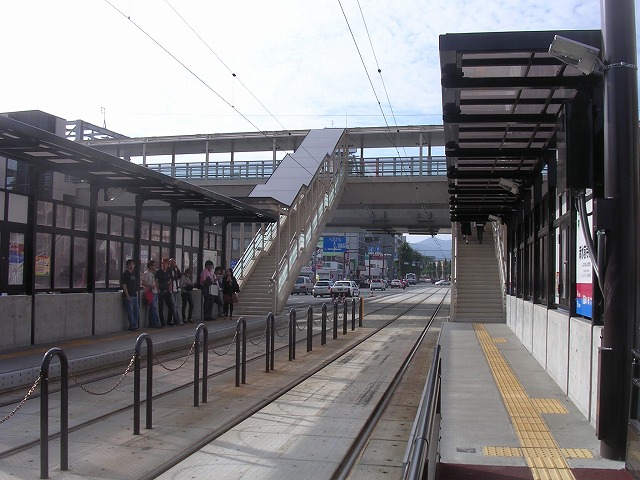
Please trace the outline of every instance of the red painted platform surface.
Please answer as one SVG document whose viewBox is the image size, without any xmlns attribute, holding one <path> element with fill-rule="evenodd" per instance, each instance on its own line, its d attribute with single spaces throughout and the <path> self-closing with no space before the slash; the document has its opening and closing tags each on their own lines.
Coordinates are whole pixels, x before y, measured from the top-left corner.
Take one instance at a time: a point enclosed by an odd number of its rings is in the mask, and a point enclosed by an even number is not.
<svg viewBox="0 0 640 480">
<path fill-rule="evenodd" d="M 470 465 L 439 463 L 436 469 L 436 480 L 533 480 L 533 476 L 530 469 L 526 467 L 504 466 Z M 624 470 L 586 469 L 571 469 L 576 480 L 633 480 L 633 476 L 628 471 Z"/>
</svg>

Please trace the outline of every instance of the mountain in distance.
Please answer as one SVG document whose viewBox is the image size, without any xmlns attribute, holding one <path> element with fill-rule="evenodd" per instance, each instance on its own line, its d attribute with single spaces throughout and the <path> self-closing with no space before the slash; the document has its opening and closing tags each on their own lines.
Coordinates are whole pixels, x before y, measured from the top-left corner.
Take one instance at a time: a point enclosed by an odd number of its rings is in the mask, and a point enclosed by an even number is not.
<svg viewBox="0 0 640 480">
<path fill-rule="evenodd" d="M 417 242 L 409 242 L 412 248 L 423 255 L 432 257 L 438 260 L 445 259 L 450 260 L 451 256 L 452 240 L 450 236 L 443 239 L 443 235 L 439 235 L 436 237 L 429 237 Z"/>
</svg>

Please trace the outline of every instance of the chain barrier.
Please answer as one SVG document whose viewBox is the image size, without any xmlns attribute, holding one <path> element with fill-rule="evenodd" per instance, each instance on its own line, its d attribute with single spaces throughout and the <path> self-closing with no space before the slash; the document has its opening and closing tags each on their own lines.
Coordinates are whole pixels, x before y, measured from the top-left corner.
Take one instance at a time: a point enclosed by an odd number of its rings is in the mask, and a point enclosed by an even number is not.
<svg viewBox="0 0 640 480">
<path fill-rule="evenodd" d="M 222 354 L 217 352 L 215 349 L 216 348 L 210 348 L 210 352 L 211 351 L 218 356 L 223 356 L 229 353 L 234 344 L 236 343 L 237 339 L 237 331 L 234 335 L 232 342 L 229 345 L 228 349 L 223 353 Z"/>
<path fill-rule="evenodd" d="M 298 330 L 298 331 L 302 331 L 306 330 L 307 326 L 307 325 L 306 321 L 301 328 L 298 324 L 299 322 L 296 321 L 295 323 Z"/>
<path fill-rule="evenodd" d="M 281 334 L 278 330 L 276 325 L 275 331 L 276 335 L 280 338 L 286 338 L 288 335 L 288 330 L 284 333 Z"/>
<path fill-rule="evenodd" d="M 254 337 L 252 338 L 249 338 L 250 343 L 254 346 L 256 346 L 261 345 L 263 340 L 266 338 L 266 328 L 265 331 L 263 335 Z M 257 343 L 255 342 L 254 342 L 253 338 L 258 338 L 259 339 Z"/>
<path fill-rule="evenodd" d="M 42 378 L 42 375 L 39 375 L 32 386 L 24 397 L 18 405 L 6 416 L 0 421 L 0 425 L 6 421 L 14 415 L 26 402 L 29 398 L 34 392 L 38 386 Z"/>
<path fill-rule="evenodd" d="M 178 367 L 172 368 L 166 366 L 162 363 L 154 352 L 153 356 L 157 363 L 159 365 L 164 369 L 168 371 L 176 371 L 184 366 L 188 360 L 192 353 L 195 347 L 196 341 L 195 343 L 195 339 L 190 349 L 184 360 Z"/>
<path fill-rule="evenodd" d="M 68 371 L 68 374 L 74 382 L 74 384 L 80 388 L 86 393 L 92 395 L 98 396 L 102 396 L 110 393 L 114 391 L 122 382 L 131 369 L 135 361 L 135 352 L 128 365 L 123 373 L 113 387 L 103 392 L 96 392 L 89 389 L 82 383 L 78 380 L 70 368 Z"/>
</svg>

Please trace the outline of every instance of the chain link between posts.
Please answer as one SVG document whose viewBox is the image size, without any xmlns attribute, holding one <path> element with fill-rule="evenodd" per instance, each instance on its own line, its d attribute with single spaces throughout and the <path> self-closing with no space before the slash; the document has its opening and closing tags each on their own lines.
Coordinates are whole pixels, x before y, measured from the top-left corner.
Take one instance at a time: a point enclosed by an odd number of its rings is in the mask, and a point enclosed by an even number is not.
<svg viewBox="0 0 640 480">
<path fill-rule="evenodd" d="M 183 367 L 186 363 L 191 355 L 195 347 L 196 343 L 196 341 L 194 340 L 189 351 L 185 357 L 184 361 L 181 364 L 174 368 L 167 367 L 167 366 L 163 364 L 154 352 L 153 356 L 157 363 L 159 365 L 164 369 L 171 372 L 176 371 Z"/>
<path fill-rule="evenodd" d="M 276 325 L 274 329 L 276 334 L 279 338 L 284 338 L 288 336 L 288 329 L 284 331 L 285 332 L 281 334 L 278 330 Z"/>
<path fill-rule="evenodd" d="M 79 387 L 85 392 L 92 395 L 101 396 L 105 395 L 114 391 L 120 384 L 124 379 L 131 369 L 134 364 L 135 360 L 135 353 L 134 353 L 128 365 L 123 373 L 113 387 L 103 392 L 96 392 L 91 390 L 86 387 L 76 378 L 71 369 L 68 370 L 68 374 L 73 380 L 75 384 Z"/>
<path fill-rule="evenodd" d="M 263 333 L 261 336 L 253 337 L 255 338 L 259 338 L 258 343 L 254 342 L 253 338 L 249 338 L 250 343 L 255 346 L 261 345 L 263 339 L 266 339 L 267 333 L 267 328 L 266 325 Z"/>
<path fill-rule="evenodd" d="M 19 411 L 20 409 L 26 402 L 32 394 L 33 394 L 40 383 L 43 375 L 39 375 L 32 386 L 24 397 L 18 405 L 6 416 L 0 421 L 0 425 L 6 421 Z"/>
<path fill-rule="evenodd" d="M 210 351 L 219 356 L 223 356 L 229 353 L 231 349 L 236 342 L 238 333 L 236 332 L 232 341 L 226 351 L 223 353 L 222 354 L 217 352 L 214 348 L 210 348 Z"/>
</svg>

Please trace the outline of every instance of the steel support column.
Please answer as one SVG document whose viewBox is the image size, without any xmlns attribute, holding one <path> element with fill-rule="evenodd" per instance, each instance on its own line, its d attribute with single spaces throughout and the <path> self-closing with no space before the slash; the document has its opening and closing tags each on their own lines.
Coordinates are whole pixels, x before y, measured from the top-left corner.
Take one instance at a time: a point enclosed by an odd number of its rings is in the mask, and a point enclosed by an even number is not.
<svg viewBox="0 0 640 480">
<path fill-rule="evenodd" d="M 600 357 L 600 371 L 598 417 L 598 435 L 601 441 L 601 455 L 606 458 L 620 460 L 625 458 L 630 399 L 631 351 L 635 335 L 636 311 L 639 218 L 637 209 L 638 191 L 637 144 L 638 113 L 637 69 L 631 67 L 637 63 L 635 37 L 635 13 L 633 0 L 602 0 L 603 57 L 609 67 L 605 69 L 604 94 L 604 152 L 605 182 L 604 195 L 611 200 L 612 205 L 605 260 L 606 269 L 604 281 L 604 324 Z"/>
</svg>

